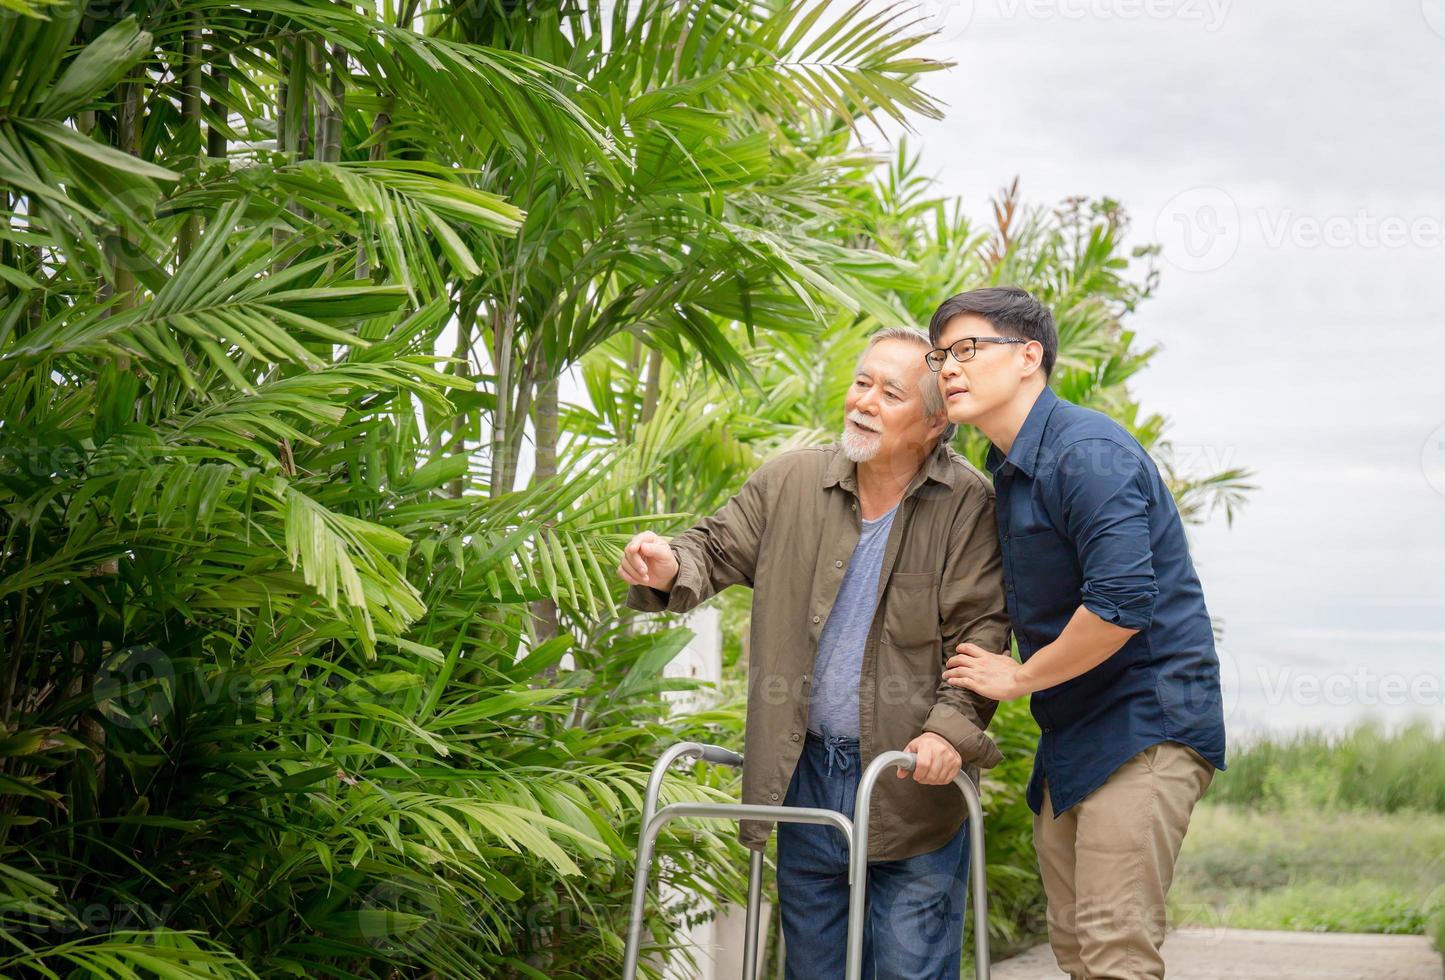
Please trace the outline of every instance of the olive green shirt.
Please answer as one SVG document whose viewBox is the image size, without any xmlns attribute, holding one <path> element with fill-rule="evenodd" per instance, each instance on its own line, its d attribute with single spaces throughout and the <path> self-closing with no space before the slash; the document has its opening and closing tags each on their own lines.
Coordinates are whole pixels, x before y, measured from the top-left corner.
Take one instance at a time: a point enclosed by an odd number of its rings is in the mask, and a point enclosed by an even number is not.
<svg viewBox="0 0 1445 980">
<path fill-rule="evenodd" d="M 803 747 L 817 644 L 861 531 L 855 466 L 836 444 L 787 451 L 765 462 L 719 511 L 670 541 L 680 569 L 670 593 L 633 585 L 626 603 L 638 610 L 685 612 L 734 583 L 753 587 L 742 798 L 745 803 L 781 804 Z M 878 600 L 864 650 L 859 691 L 860 753 L 865 768 L 881 751 L 901 750 L 922 731 L 936 732 L 958 748 L 970 778 L 1001 760 L 999 750 L 983 732 L 997 703 L 944 683 L 940 674 L 958 642 L 972 642 L 990 651 L 1006 650 L 1009 636 L 991 482 L 948 446 L 940 444 L 908 485 L 893 522 L 882 563 Z M 967 813 L 956 786 L 928 786 L 890 774 L 878 781 L 870 814 L 869 860 L 896 860 L 937 849 L 955 834 Z M 764 848 L 772 822 L 743 820 L 738 837 L 747 847 Z"/>
</svg>

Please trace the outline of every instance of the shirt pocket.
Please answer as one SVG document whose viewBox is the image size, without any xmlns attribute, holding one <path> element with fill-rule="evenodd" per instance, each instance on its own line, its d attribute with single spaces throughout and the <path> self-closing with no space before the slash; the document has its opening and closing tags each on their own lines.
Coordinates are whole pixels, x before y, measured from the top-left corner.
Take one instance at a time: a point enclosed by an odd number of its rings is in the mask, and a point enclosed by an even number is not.
<svg viewBox="0 0 1445 980">
<path fill-rule="evenodd" d="M 887 588 L 882 634 L 882 641 L 898 648 L 914 648 L 940 642 L 938 595 L 941 574 L 937 572 L 895 572 L 890 576 Z"/>
<path fill-rule="evenodd" d="M 1082 584 L 1080 568 L 1073 545 L 1050 528 L 1013 537 L 1008 544 L 1008 559 L 1011 567 L 1017 612 L 1015 629 L 1029 636 L 1032 647 L 1052 642 L 1080 604 Z"/>
</svg>

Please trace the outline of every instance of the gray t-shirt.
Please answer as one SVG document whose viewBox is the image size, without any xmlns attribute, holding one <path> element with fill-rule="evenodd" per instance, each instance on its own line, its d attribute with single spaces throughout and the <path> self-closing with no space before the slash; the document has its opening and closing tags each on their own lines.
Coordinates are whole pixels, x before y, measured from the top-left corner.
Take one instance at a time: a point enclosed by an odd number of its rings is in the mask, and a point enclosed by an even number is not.
<svg viewBox="0 0 1445 980">
<path fill-rule="evenodd" d="M 815 733 L 852 738 L 859 737 L 858 691 L 863 653 L 876 606 L 878 581 L 890 528 L 897 508 L 873 520 L 862 520 L 860 539 L 852 555 L 831 611 L 820 635 L 815 664 L 808 728 Z"/>
</svg>

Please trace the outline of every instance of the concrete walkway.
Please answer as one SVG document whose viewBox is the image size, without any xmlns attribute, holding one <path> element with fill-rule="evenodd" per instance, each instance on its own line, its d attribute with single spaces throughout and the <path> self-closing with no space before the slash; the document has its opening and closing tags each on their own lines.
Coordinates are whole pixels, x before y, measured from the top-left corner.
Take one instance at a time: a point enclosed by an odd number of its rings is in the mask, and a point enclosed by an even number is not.
<svg viewBox="0 0 1445 980">
<path fill-rule="evenodd" d="M 1171 931 L 1163 946 L 1168 980 L 1407 980 L 1443 980 L 1442 959 L 1425 937 L 1264 931 L 1200 928 Z M 1063 976 L 1046 944 L 994 965 L 992 980 L 1057 980 Z"/>
</svg>

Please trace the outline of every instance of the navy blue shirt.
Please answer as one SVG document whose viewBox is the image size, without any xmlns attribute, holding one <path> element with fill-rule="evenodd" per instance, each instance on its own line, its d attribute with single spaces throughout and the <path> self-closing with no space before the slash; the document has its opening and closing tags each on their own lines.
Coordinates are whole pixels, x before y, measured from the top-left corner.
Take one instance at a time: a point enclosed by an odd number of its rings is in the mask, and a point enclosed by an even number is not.
<svg viewBox="0 0 1445 980">
<path fill-rule="evenodd" d="M 1056 817 L 1101 786 L 1126 760 L 1156 743 L 1173 740 L 1191 747 L 1218 769 L 1224 769 L 1225 738 L 1218 664 L 1211 622 L 1175 501 L 1151 457 L 1126 429 L 1104 414 L 1069 403 L 1047 388 L 1038 397 L 1006 457 L 992 446 L 986 462 L 994 477 L 1007 603 L 1022 660 L 1057 638 L 1081 604 L 1107 622 L 1138 631 L 1108 660 L 1082 675 L 1032 695 L 1031 710 L 1042 731 L 1026 799 L 1033 811 L 1040 813 L 1045 778 Z"/>
</svg>

